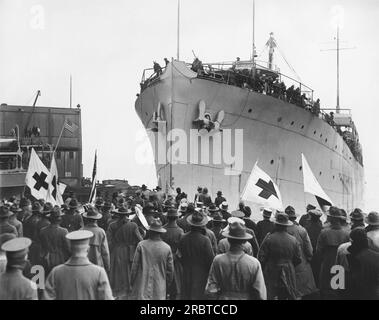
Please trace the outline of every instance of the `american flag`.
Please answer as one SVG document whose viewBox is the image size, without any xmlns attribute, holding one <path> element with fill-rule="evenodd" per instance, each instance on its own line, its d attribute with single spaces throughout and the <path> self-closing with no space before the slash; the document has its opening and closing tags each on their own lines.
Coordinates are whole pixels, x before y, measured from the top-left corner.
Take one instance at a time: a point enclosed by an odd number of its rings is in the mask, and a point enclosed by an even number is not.
<svg viewBox="0 0 379 320">
<path fill-rule="evenodd" d="M 95 202 L 96 196 L 96 183 L 97 165 L 97 151 L 95 151 L 95 157 L 93 170 L 92 177 L 92 186 L 90 195 L 89 199 L 89 203 L 92 204 Z"/>
<path fill-rule="evenodd" d="M 67 119 L 64 124 L 64 128 L 68 130 L 69 132 L 73 133 L 79 128 L 76 124 L 71 121 Z"/>
</svg>

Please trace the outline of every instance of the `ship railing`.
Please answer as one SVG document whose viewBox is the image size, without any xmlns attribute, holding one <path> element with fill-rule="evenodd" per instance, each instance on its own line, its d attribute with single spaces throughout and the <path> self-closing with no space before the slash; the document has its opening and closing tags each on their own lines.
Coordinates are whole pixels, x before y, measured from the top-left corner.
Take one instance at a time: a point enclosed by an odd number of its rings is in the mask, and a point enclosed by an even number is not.
<svg viewBox="0 0 379 320">
<path fill-rule="evenodd" d="M 198 71 L 198 78 L 205 78 L 219 82 L 223 82 L 229 84 L 233 84 L 231 80 L 236 74 L 240 78 L 245 80 L 248 82 L 253 79 L 253 70 L 260 70 L 267 73 L 271 73 L 277 77 L 279 82 L 286 82 L 286 87 L 293 85 L 300 89 L 300 95 L 305 94 L 306 98 L 305 105 L 306 108 L 311 108 L 314 101 L 314 90 L 300 81 L 281 73 L 277 67 L 273 70 L 257 63 L 254 64 L 250 61 L 241 61 L 237 62 L 225 62 L 207 63 L 203 63 L 203 70 Z M 187 63 L 186 65 L 191 68 L 193 64 Z"/>
<path fill-rule="evenodd" d="M 146 68 L 148 69 L 144 69 L 141 80 L 140 85 L 142 90 L 143 90 L 154 83 L 158 81 L 159 81 L 159 74 L 153 70 L 155 69 L 153 68 Z M 166 67 L 162 67 L 162 73 L 165 71 Z"/>
</svg>

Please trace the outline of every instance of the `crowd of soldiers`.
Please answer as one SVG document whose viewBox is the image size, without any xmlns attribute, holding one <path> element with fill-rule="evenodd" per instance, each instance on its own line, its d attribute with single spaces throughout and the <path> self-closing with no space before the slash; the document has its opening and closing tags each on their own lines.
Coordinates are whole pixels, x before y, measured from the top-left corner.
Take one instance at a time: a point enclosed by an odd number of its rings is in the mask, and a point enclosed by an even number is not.
<svg viewBox="0 0 379 320">
<path fill-rule="evenodd" d="M 310 204 L 297 223 L 298 215 L 290 205 L 282 212 L 262 207 L 262 221 L 256 222 L 251 219 L 252 210 L 242 202 L 232 211 L 221 190 L 213 200 L 205 187 L 199 187 L 193 201 L 178 187 L 175 193 L 166 194 L 159 186 L 151 192 L 144 184 L 134 195 L 128 197 L 121 193 L 109 200 L 98 197 L 94 205 L 81 205 L 72 194 L 61 207 L 40 200 L 32 202 L 24 197 L 20 200 L 13 198 L 3 202 L 0 207 L 0 299 L 126 299 L 130 300 L 199 299 L 261 299 L 299 300 L 305 299 L 379 299 L 379 214 L 373 211 L 367 215 L 357 208 L 348 217 L 345 211 L 336 207 L 330 207 L 325 213 L 327 220 L 322 222 L 321 217 L 325 214 Z M 34 266 L 42 266 L 46 279 L 42 285 L 32 281 Z M 343 277 L 336 281 L 332 277 Z"/>
</svg>

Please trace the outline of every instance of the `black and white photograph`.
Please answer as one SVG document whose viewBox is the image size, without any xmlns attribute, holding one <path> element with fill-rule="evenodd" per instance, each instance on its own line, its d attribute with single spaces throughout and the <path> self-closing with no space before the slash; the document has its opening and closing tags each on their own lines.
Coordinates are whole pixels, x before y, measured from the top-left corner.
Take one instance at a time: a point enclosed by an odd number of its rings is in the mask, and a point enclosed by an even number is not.
<svg viewBox="0 0 379 320">
<path fill-rule="evenodd" d="M 136 316 L 146 317 L 179 318 L 185 315 L 242 317 L 241 301 L 248 300 L 322 300 L 379 300 L 379 224 L 378 59 L 379 1 L 375 0 L 92 0 L 0 0 L 0 300 L 117 300 Z"/>
</svg>

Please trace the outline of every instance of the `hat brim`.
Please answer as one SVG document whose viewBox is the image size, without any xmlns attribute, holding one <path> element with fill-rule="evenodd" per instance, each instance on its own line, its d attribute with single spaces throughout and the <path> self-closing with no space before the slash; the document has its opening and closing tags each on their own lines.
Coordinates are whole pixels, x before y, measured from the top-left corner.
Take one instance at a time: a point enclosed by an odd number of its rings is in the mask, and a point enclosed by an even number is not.
<svg viewBox="0 0 379 320">
<path fill-rule="evenodd" d="M 98 220 L 102 218 L 102 215 L 101 214 L 97 214 L 94 216 L 89 216 L 87 212 L 85 212 L 82 216 L 85 218 L 94 220 Z"/>
<path fill-rule="evenodd" d="M 347 217 L 341 216 L 335 216 L 328 214 L 327 215 L 328 217 L 335 218 L 343 220 L 347 220 Z"/>
<path fill-rule="evenodd" d="M 129 212 L 129 210 L 126 212 L 115 210 L 111 212 L 119 215 L 130 215 L 132 213 L 131 209 Z"/>
<path fill-rule="evenodd" d="M 239 237 L 233 236 L 229 234 L 229 231 L 224 231 L 223 233 L 222 231 L 222 236 L 225 236 L 223 237 L 232 239 L 241 240 L 249 240 L 253 238 L 251 234 L 246 233 L 245 236 L 241 237 Z"/>
<path fill-rule="evenodd" d="M 199 227 L 206 226 L 208 224 L 209 220 L 207 217 L 204 217 L 201 222 L 193 222 L 192 219 L 192 215 L 191 215 L 187 217 L 186 220 L 191 226 Z"/>
<path fill-rule="evenodd" d="M 365 223 L 369 224 L 367 225 L 375 226 L 379 226 L 379 221 L 377 222 L 370 222 L 367 217 L 365 220 Z"/>
<path fill-rule="evenodd" d="M 149 226 L 145 229 L 152 232 L 162 233 L 166 233 L 168 231 L 162 227 L 157 229 L 153 228 L 152 228 Z"/>
<path fill-rule="evenodd" d="M 274 221 L 275 224 L 285 226 L 292 226 L 293 224 L 293 222 L 289 221 L 285 223 L 283 222 Z"/>
</svg>

